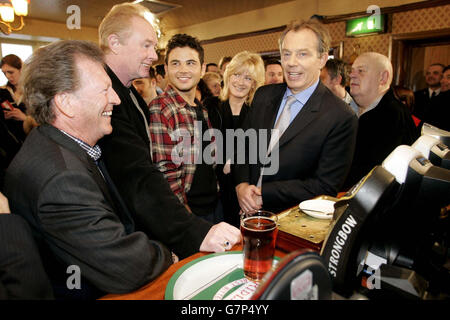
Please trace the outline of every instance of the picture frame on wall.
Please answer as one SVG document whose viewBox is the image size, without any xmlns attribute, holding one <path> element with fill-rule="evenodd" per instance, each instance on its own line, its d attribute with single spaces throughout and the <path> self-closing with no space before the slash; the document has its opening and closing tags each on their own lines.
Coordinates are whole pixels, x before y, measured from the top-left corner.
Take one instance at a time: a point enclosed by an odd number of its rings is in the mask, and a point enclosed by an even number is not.
<svg viewBox="0 0 450 320">
<path fill-rule="evenodd" d="M 344 41 L 339 41 L 337 42 L 332 42 L 329 52 L 329 59 L 334 58 L 341 59 L 343 58 L 344 46 Z"/>
</svg>

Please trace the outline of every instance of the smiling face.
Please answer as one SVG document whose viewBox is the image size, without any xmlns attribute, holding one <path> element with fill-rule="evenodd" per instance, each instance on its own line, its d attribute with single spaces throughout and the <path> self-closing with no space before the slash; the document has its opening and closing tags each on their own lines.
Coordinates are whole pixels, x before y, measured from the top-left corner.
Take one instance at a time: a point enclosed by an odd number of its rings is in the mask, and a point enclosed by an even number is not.
<svg viewBox="0 0 450 320">
<path fill-rule="evenodd" d="M 130 31 L 128 32 L 129 36 L 125 39 L 122 40 L 118 49 L 117 54 L 121 56 L 127 69 L 126 71 L 128 80 L 129 83 L 134 79 L 148 77 L 149 69 L 153 62 L 158 59 L 155 49 L 157 42 L 157 37 L 155 32 L 150 23 L 143 18 L 136 17 L 131 20 Z"/>
<path fill-rule="evenodd" d="M 325 53 L 320 55 L 318 51 L 318 39 L 315 33 L 308 29 L 302 29 L 298 31 L 291 30 L 287 33 L 283 41 L 281 48 L 281 61 L 284 74 L 284 78 L 291 91 L 295 94 L 300 92 L 306 89 L 315 83 L 319 79 L 320 71 L 326 63 L 328 55 Z"/>
<path fill-rule="evenodd" d="M 281 65 L 275 64 L 271 64 L 266 66 L 265 75 L 265 84 L 271 84 L 282 83 L 283 81 L 283 71 Z"/>
<path fill-rule="evenodd" d="M 450 90 L 450 68 L 443 73 L 443 76 L 440 83 L 441 83 L 441 91 L 444 92 Z"/>
<path fill-rule="evenodd" d="M 443 74 L 442 73 L 443 69 L 442 66 L 438 65 L 432 65 L 430 66 L 429 66 L 426 72 L 425 77 L 427 85 L 431 88 L 436 89 L 440 86 L 440 82 L 442 78 Z"/>
<path fill-rule="evenodd" d="M 7 64 L 4 64 L 1 68 L 5 76 L 12 85 L 17 86 L 19 81 L 20 75 L 21 74 L 20 70 Z"/>
<path fill-rule="evenodd" d="M 169 83 L 178 91 L 182 93 L 194 93 L 197 85 L 204 72 L 204 68 L 200 61 L 198 52 L 190 47 L 177 47 L 170 51 L 165 68 Z"/>
<path fill-rule="evenodd" d="M 73 127 L 77 133 L 77 137 L 92 146 L 96 144 L 99 139 L 112 132 L 111 118 L 113 106 L 119 104 L 120 100 L 116 93 L 112 87 L 110 78 L 106 73 L 102 65 L 87 58 L 78 58 L 76 63 L 80 82 L 80 86 L 77 90 L 70 94 L 70 103 L 74 111 L 73 122 Z"/>
<path fill-rule="evenodd" d="M 251 89 L 255 86 L 255 81 L 252 77 L 247 68 L 243 67 L 237 70 L 229 76 L 229 95 L 235 98 L 247 98 L 249 94 Z"/>
</svg>

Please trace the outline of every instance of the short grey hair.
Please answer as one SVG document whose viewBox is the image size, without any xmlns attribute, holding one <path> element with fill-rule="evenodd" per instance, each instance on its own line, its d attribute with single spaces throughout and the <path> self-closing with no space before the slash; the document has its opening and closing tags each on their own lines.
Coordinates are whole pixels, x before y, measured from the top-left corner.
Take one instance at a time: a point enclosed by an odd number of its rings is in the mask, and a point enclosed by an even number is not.
<svg viewBox="0 0 450 320">
<path fill-rule="evenodd" d="M 34 52 L 30 59 L 26 62 L 22 71 L 22 75 L 20 83 L 23 91 L 23 101 L 27 108 L 27 112 L 40 124 L 49 124 L 53 123 L 55 116 L 53 108 L 53 99 L 59 93 L 76 91 L 80 86 L 79 72 L 76 65 L 76 60 L 80 58 L 86 58 L 104 65 L 103 53 L 98 46 L 93 43 L 87 41 L 73 40 L 61 40 L 40 48 Z"/>
</svg>

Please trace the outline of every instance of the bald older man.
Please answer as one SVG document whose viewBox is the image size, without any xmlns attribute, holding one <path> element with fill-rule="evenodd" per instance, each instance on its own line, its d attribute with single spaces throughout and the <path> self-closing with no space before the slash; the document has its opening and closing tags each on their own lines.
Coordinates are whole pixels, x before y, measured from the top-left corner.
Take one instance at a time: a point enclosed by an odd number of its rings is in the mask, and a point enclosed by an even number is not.
<svg viewBox="0 0 450 320">
<path fill-rule="evenodd" d="M 352 186 L 368 173 L 374 166 L 379 165 L 397 146 L 403 144 L 410 145 L 418 138 L 418 133 L 408 109 L 400 101 L 396 100 L 390 87 L 393 77 L 393 71 L 392 64 L 386 56 L 373 52 L 369 52 L 359 55 L 353 64 L 350 79 L 350 92 L 359 107 L 359 124 L 354 157 L 351 169 L 344 186 L 348 188 Z"/>
</svg>

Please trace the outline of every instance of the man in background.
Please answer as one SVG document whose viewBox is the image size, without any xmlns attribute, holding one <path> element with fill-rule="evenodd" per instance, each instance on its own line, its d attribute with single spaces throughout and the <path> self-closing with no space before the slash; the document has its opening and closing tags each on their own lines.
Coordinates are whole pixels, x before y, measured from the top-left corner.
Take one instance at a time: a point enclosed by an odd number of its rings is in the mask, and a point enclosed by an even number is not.
<svg viewBox="0 0 450 320">
<path fill-rule="evenodd" d="M 227 65 L 231 62 L 232 58 L 231 56 L 226 56 L 222 57 L 219 63 L 219 72 L 223 78 L 224 73 Z"/>
<path fill-rule="evenodd" d="M 156 77 L 154 69 L 151 67 L 149 70 L 149 77 L 144 78 L 140 78 L 133 80 L 133 85 L 138 93 L 139 93 L 146 103 L 147 105 L 157 96 L 156 87 Z"/>
<path fill-rule="evenodd" d="M 219 73 L 219 69 L 217 64 L 215 63 L 208 63 L 206 66 L 206 72 L 214 72 Z"/>
<path fill-rule="evenodd" d="M 414 115 L 426 123 L 428 121 L 427 117 L 427 113 L 429 109 L 434 107 L 435 102 L 435 98 L 441 93 L 441 86 L 440 82 L 443 76 L 443 70 L 445 66 L 439 63 L 433 63 L 426 69 L 425 77 L 427 88 L 414 92 L 415 98 L 415 106 L 413 111 Z"/>
<path fill-rule="evenodd" d="M 283 81 L 283 72 L 281 64 L 277 59 L 270 59 L 266 61 L 265 62 L 265 84 L 269 84 L 282 83 Z"/>
<path fill-rule="evenodd" d="M 350 94 L 346 91 L 345 87 L 347 83 L 347 70 L 345 62 L 341 60 L 337 59 L 329 59 L 322 70 L 320 78 L 323 84 L 329 89 L 338 97 L 341 99 L 358 115 L 359 110 L 357 105 L 354 101 Z"/>
<path fill-rule="evenodd" d="M 351 93 L 360 109 L 358 131 L 354 156 L 351 168 L 344 186 L 346 188 L 350 188 L 366 175 L 377 165 L 381 165 L 382 161 L 399 145 L 411 145 L 418 137 L 418 133 L 408 108 L 396 99 L 390 86 L 392 82 L 393 74 L 392 64 L 386 56 L 373 52 L 367 52 L 358 56 L 353 63 L 350 78 Z"/>
<path fill-rule="evenodd" d="M 158 95 L 162 93 L 165 89 L 167 85 L 167 78 L 165 72 L 163 63 L 155 66 L 156 80 L 156 91 Z"/>
</svg>

